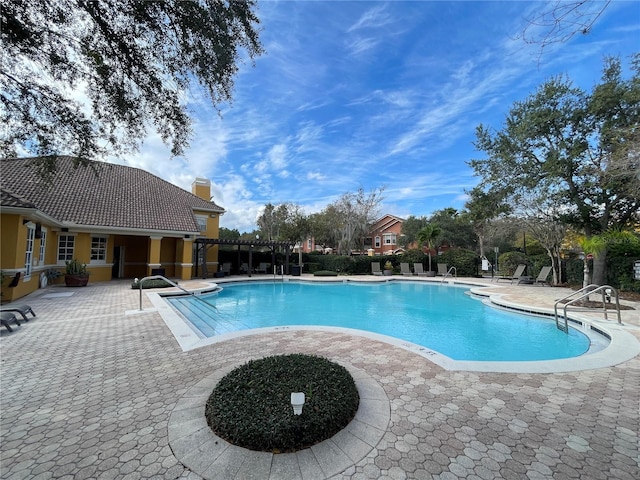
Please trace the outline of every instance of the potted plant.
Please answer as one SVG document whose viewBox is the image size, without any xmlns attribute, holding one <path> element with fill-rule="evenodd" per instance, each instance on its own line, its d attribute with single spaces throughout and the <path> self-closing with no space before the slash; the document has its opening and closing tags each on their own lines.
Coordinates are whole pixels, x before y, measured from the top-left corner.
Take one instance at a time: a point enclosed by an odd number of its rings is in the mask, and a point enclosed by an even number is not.
<svg viewBox="0 0 640 480">
<path fill-rule="evenodd" d="M 65 286 L 76 287 L 86 286 L 88 282 L 89 278 L 89 274 L 86 268 L 86 264 L 81 264 L 77 259 L 73 259 L 65 263 L 66 267 L 65 276 Z"/>
<path fill-rule="evenodd" d="M 388 259 L 384 265 L 384 275 L 389 276 L 391 276 L 393 271 L 393 266 L 392 264 Z"/>
</svg>

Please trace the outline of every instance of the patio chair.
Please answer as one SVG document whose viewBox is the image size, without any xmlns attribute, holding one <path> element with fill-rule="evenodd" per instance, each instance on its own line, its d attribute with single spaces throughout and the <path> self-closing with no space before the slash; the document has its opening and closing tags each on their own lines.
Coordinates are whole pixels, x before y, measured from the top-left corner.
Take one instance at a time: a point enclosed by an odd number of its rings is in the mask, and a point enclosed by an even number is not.
<svg viewBox="0 0 640 480">
<path fill-rule="evenodd" d="M 10 312 L 0 312 L 0 323 L 4 326 L 6 327 L 9 332 L 13 332 L 13 330 L 9 324 L 14 323 L 19 326 L 21 325 L 20 323 L 14 314 Z"/>
<path fill-rule="evenodd" d="M 383 274 L 382 270 L 381 272 L 380 262 L 372 262 L 371 265 L 371 267 L 373 275 L 380 276 L 384 275 Z"/>
<path fill-rule="evenodd" d="M 401 264 L 400 262 L 401 272 L 402 274 L 406 276 L 413 276 L 414 274 L 410 269 L 409 263 L 403 262 Z"/>
<path fill-rule="evenodd" d="M 226 276 L 231 274 L 231 263 L 223 263 L 221 268 L 221 272 Z"/>
<path fill-rule="evenodd" d="M 534 282 L 534 285 L 549 285 L 547 278 L 551 272 L 552 268 L 551 266 L 546 266 L 542 267 L 540 272 Z"/>
<path fill-rule="evenodd" d="M 448 271 L 446 263 L 438 263 L 437 266 L 437 276 L 446 276 Z"/>
<path fill-rule="evenodd" d="M 28 305 L 22 304 L 17 305 L 9 304 L 0 307 L 0 312 L 17 312 L 22 316 L 24 320 L 28 322 L 27 314 L 30 313 L 34 318 L 36 315 L 32 308 Z"/>
<path fill-rule="evenodd" d="M 270 264 L 262 261 L 256 269 L 256 273 L 262 273 L 266 274 L 270 266 Z"/>
<path fill-rule="evenodd" d="M 498 277 L 497 282 L 499 283 L 500 280 L 507 280 L 511 282 L 509 283 L 513 283 L 516 279 L 520 284 L 524 277 L 523 274 L 526 268 L 526 264 L 519 264 L 514 273 L 512 276 L 502 276 Z"/>
<path fill-rule="evenodd" d="M 240 266 L 239 270 L 241 274 L 242 273 L 247 274 L 249 273 L 249 268 L 247 263 L 245 262 L 243 262 Z"/>
<path fill-rule="evenodd" d="M 422 263 L 414 263 L 414 273 L 419 276 L 427 276 L 427 272 L 425 272 L 423 267 Z"/>
</svg>

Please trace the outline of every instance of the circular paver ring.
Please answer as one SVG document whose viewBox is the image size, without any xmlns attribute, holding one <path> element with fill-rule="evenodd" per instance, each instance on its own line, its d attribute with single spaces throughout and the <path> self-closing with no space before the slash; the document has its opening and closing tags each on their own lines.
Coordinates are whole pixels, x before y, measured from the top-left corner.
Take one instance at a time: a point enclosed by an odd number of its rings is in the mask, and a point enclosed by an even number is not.
<svg viewBox="0 0 640 480">
<path fill-rule="evenodd" d="M 390 402 L 383 388 L 364 371 L 347 364 L 340 362 L 352 375 L 360 397 L 359 407 L 353 420 L 342 430 L 332 437 L 309 448 L 290 453 L 277 454 L 254 451 L 233 445 L 214 434 L 206 422 L 205 405 L 213 389 L 224 376 L 241 364 L 221 368 L 203 379 L 187 391 L 178 401 L 170 416 L 168 426 L 169 445 L 178 461 L 195 473 L 206 479 L 260 478 L 325 479 L 342 472 L 358 463 L 372 451 L 380 441 L 387 429 L 390 419 Z"/>
</svg>

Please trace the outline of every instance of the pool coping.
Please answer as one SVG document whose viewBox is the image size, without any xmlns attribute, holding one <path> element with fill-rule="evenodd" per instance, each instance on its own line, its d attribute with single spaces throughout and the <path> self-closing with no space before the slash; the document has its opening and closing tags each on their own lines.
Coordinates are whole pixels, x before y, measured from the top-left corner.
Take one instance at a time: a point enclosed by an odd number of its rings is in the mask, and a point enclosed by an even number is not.
<svg viewBox="0 0 640 480">
<path fill-rule="evenodd" d="M 184 352 L 240 337 L 296 330 L 306 330 L 345 333 L 387 343 L 412 352 L 425 358 L 447 370 L 507 373 L 554 373 L 587 370 L 615 366 L 631 359 L 640 353 L 640 341 L 632 334 L 625 330 L 625 325 L 620 325 L 612 322 L 604 323 L 576 312 L 570 315 L 570 326 L 590 336 L 594 331 L 609 338 L 609 345 L 598 351 L 567 359 L 536 361 L 473 361 L 455 360 L 434 350 L 397 338 L 367 331 L 338 327 L 296 325 L 254 329 L 228 333 L 208 338 L 198 334 L 162 297 L 176 295 L 174 290 L 166 292 L 145 292 L 154 307 L 150 310 L 157 311 L 178 342 Z M 245 277 L 238 279 L 219 279 L 215 282 L 211 281 L 207 287 L 190 290 L 197 294 L 208 293 L 226 283 L 244 283 L 252 281 L 347 283 L 378 283 L 410 281 L 420 281 L 415 278 L 399 277 L 361 277 L 349 278 L 339 277 L 297 278 Z M 484 289 L 494 289 L 500 286 L 466 280 L 452 279 L 445 283 L 451 286 L 469 287 L 472 294 L 481 296 L 497 308 L 503 308 L 523 312 L 523 305 L 506 300 L 501 292 L 483 292 Z M 548 316 L 553 314 L 553 309 L 528 305 L 525 313 Z M 141 310 L 131 310 L 125 314 L 139 314 Z M 437 279 L 437 283 L 442 284 L 442 279 Z"/>
<path fill-rule="evenodd" d="M 326 479 L 338 474 L 355 465 L 368 456 L 381 441 L 388 427 L 391 417 L 390 401 L 381 385 L 364 371 L 344 362 L 338 362 L 350 372 L 358 390 L 360 401 L 355 417 L 346 427 L 332 437 L 308 448 L 290 453 L 277 453 L 254 451 L 234 445 L 215 435 L 206 422 L 205 407 L 207 400 L 217 383 L 228 373 L 243 363 L 236 363 L 217 370 L 194 385 L 180 398 L 170 415 L 168 423 L 168 433 L 169 445 L 178 461 L 195 473 L 207 479 L 249 478 L 269 478 L 286 472 L 286 478 L 303 478 Z"/>
</svg>

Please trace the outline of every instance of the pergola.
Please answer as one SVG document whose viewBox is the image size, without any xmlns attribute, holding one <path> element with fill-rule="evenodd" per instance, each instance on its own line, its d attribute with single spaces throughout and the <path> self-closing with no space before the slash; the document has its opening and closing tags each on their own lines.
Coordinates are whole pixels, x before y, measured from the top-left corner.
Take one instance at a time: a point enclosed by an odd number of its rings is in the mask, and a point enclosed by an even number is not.
<svg viewBox="0 0 640 480">
<path fill-rule="evenodd" d="M 205 277 L 207 273 L 206 258 L 206 249 L 214 245 L 232 245 L 237 246 L 238 256 L 238 265 L 240 265 L 241 258 L 239 249 L 243 246 L 249 246 L 248 276 L 250 277 L 253 269 L 252 260 L 253 249 L 257 247 L 270 247 L 272 258 L 272 264 L 275 264 L 275 253 L 277 246 L 285 249 L 285 262 L 284 269 L 289 275 L 289 265 L 290 251 L 294 244 L 291 242 L 281 241 L 257 240 L 233 240 L 225 239 L 199 238 L 194 241 L 198 249 L 205 249 L 202 256 L 202 273 Z M 198 274 L 198 269 L 196 264 L 196 277 Z"/>
</svg>

